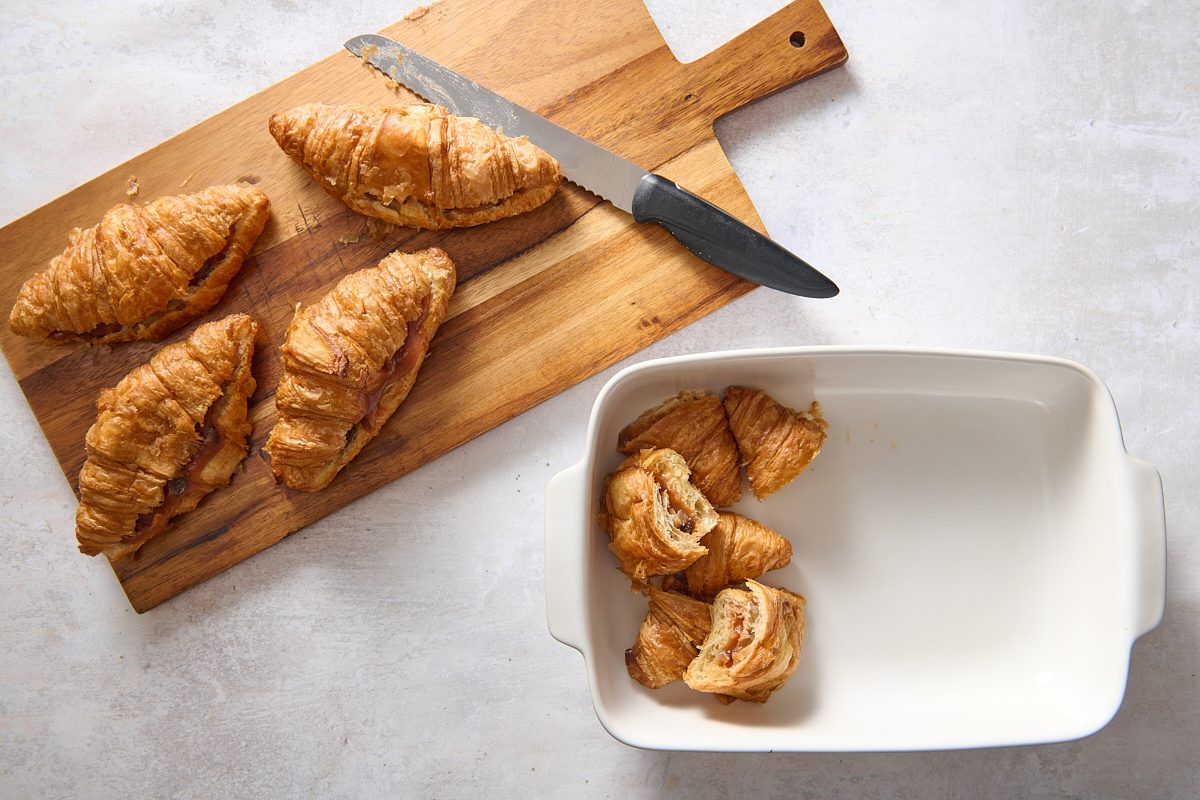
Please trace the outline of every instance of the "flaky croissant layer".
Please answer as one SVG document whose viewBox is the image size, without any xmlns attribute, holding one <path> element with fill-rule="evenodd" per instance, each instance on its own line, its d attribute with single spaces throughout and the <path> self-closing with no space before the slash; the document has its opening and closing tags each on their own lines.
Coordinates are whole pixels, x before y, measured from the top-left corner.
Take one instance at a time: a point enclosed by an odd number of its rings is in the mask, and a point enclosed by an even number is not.
<svg viewBox="0 0 1200 800">
<path fill-rule="evenodd" d="M 23 285 L 9 318 L 10 330 L 19 335 L 49 339 L 55 342 L 85 341 L 93 344 L 137 340 L 157 340 L 207 312 L 219 301 L 267 222 L 269 202 L 265 194 L 250 185 L 214 186 L 193 194 L 162 197 L 144 206 L 121 204 L 109 210 L 95 227 L 71 230 L 67 249 Z"/>
<path fill-rule="evenodd" d="M 354 211 L 398 225 L 432 229 L 472 226 L 520 214 L 540 206 L 556 192 L 563 179 L 558 162 L 527 139 L 509 137 L 472 118 L 454 116 L 442 107 L 426 104 L 389 107 L 311 104 L 273 115 L 268 128 L 281 148 L 331 194 Z"/>
</svg>

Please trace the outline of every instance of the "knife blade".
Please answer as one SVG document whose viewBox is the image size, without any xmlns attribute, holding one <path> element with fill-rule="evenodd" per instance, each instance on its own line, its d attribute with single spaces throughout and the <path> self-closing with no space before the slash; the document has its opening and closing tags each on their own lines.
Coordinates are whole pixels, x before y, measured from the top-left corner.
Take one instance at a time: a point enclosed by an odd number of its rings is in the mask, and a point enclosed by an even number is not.
<svg viewBox="0 0 1200 800">
<path fill-rule="evenodd" d="M 726 212 L 663 177 L 649 171 L 519 105 L 395 41 L 377 34 L 362 34 L 344 43 L 350 52 L 427 101 L 442 106 L 456 115 L 476 118 L 510 136 L 525 136 L 557 159 L 566 178 L 631 214 L 637 222 L 659 223 L 695 255 L 712 264 L 758 284 L 796 295 L 819 298 L 833 297 L 840 291 L 834 282 L 789 251 Z"/>
</svg>

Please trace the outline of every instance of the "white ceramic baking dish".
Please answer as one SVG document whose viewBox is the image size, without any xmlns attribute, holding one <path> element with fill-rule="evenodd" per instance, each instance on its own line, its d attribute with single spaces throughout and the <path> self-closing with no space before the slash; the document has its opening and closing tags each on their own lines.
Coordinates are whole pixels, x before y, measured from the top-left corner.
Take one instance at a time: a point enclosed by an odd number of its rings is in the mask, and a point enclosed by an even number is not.
<svg viewBox="0 0 1200 800">
<path fill-rule="evenodd" d="M 1099 730 L 1114 716 L 1124 696 L 1131 643 L 1161 620 L 1165 593 L 1165 527 L 1161 482 L 1154 467 L 1126 454 L 1112 397 L 1098 377 L 1078 364 L 1058 359 L 978 352 L 823 347 L 728 352 L 663 359 L 626 368 L 604 385 L 591 412 L 585 459 L 552 479 L 546 493 L 546 592 L 550 633 L 583 654 L 596 714 L 612 736 L 637 747 L 674 750 L 775 751 L 919 750 L 1039 743 L 1075 739 Z M 763 503 L 748 496 L 735 509 L 784 533 L 795 547 L 793 562 L 761 580 L 806 594 L 808 624 L 800 668 L 765 706 L 741 702 L 726 706 L 679 683 L 651 692 L 628 678 L 623 657 L 646 610 L 645 599 L 630 591 L 595 520 L 602 478 L 623 458 L 615 449 L 617 432 L 644 410 L 684 388 L 720 391 L 733 384 L 761 387 L 792 408 L 819 399 L 829 424 L 829 439 L 809 471 Z"/>
</svg>

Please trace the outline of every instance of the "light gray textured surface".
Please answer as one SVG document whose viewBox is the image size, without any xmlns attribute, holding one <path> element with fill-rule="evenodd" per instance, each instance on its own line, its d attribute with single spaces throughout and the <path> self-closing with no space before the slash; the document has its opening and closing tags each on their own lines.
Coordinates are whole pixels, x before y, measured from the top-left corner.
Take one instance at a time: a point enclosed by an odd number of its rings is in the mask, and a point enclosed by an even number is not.
<svg viewBox="0 0 1200 800">
<path fill-rule="evenodd" d="M 1200 337 L 1197 221 L 1200 217 L 1200 11 L 1194 0 L 858 3 L 828 0 L 825 5 L 852 53 L 849 65 L 737 113 L 718 124 L 722 142 L 773 235 L 840 281 L 841 297 L 812 303 L 760 289 L 634 359 L 739 346 L 852 343 L 974 347 L 1050 354 L 1082 361 L 1108 382 L 1120 411 L 1129 450 L 1162 470 L 1169 526 L 1168 600 L 1164 623 L 1134 646 L 1127 698 L 1115 721 L 1093 738 L 1060 745 L 953 753 L 730 756 L 641 752 L 611 741 L 592 715 L 580 657 L 546 634 L 541 577 L 542 491 L 548 478 L 578 459 L 591 400 L 611 369 L 144 616 L 132 613 L 106 564 L 79 556 L 72 541 L 73 498 L 9 371 L 0 369 L 0 513 L 6 536 L 0 563 L 0 794 L 7 797 L 420 796 L 725 797 L 1195 797 L 1200 791 L 1200 443 Z M 344 37 L 395 22 L 413 2 L 97 4 L 80 0 L 51 4 L 12 0 L 0 6 L 0 222 L 8 221 L 338 48 Z M 732 4 L 653 0 L 652 8 L 676 52 L 693 59 L 783 4 L 769 0 Z"/>
</svg>

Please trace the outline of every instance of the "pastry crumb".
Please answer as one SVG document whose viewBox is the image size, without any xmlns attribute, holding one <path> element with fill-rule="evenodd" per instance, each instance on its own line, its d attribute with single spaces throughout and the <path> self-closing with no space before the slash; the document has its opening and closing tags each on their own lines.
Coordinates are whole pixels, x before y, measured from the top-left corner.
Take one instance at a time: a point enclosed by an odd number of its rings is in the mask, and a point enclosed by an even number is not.
<svg viewBox="0 0 1200 800">
<path fill-rule="evenodd" d="M 189 183 L 196 173 L 192 172 L 180 183 L 180 189 L 184 187 Z"/>
<path fill-rule="evenodd" d="M 125 194 L 132 199 L 138 195 L 140 189 L 140 185 L 136 175 L 129 175 L 127 187 Z"/>
<path fill-rule="evenodd" d="M 364 227 L 353 233 L 347 233 L 338 239 L 338 244 L 349 245 L 354 244 L 360 241 L 367 232 L 367 228 Z"/>
<path fill-rule="evenodd" d="M 366 231 L 372 239 L 377 242 L 383 241 L 400 230 L 400 226 L 375 218 L 368 218 L 366 221 Z"/>
<path fill-rule="evenodd" d="M 425 16 L 432 9 L 432 4 L 419 6 L 404 16 L 404 19 L 408 21 L 415 21 Z"/>
<path fill-rule="evenodd" d="M 369 59 L 378 49 L 376 45 L 372 44 L 368 44 L 363 47 L 360 54 L 361 61 L 365 64 L 370 65 Z"/>
</svg>

